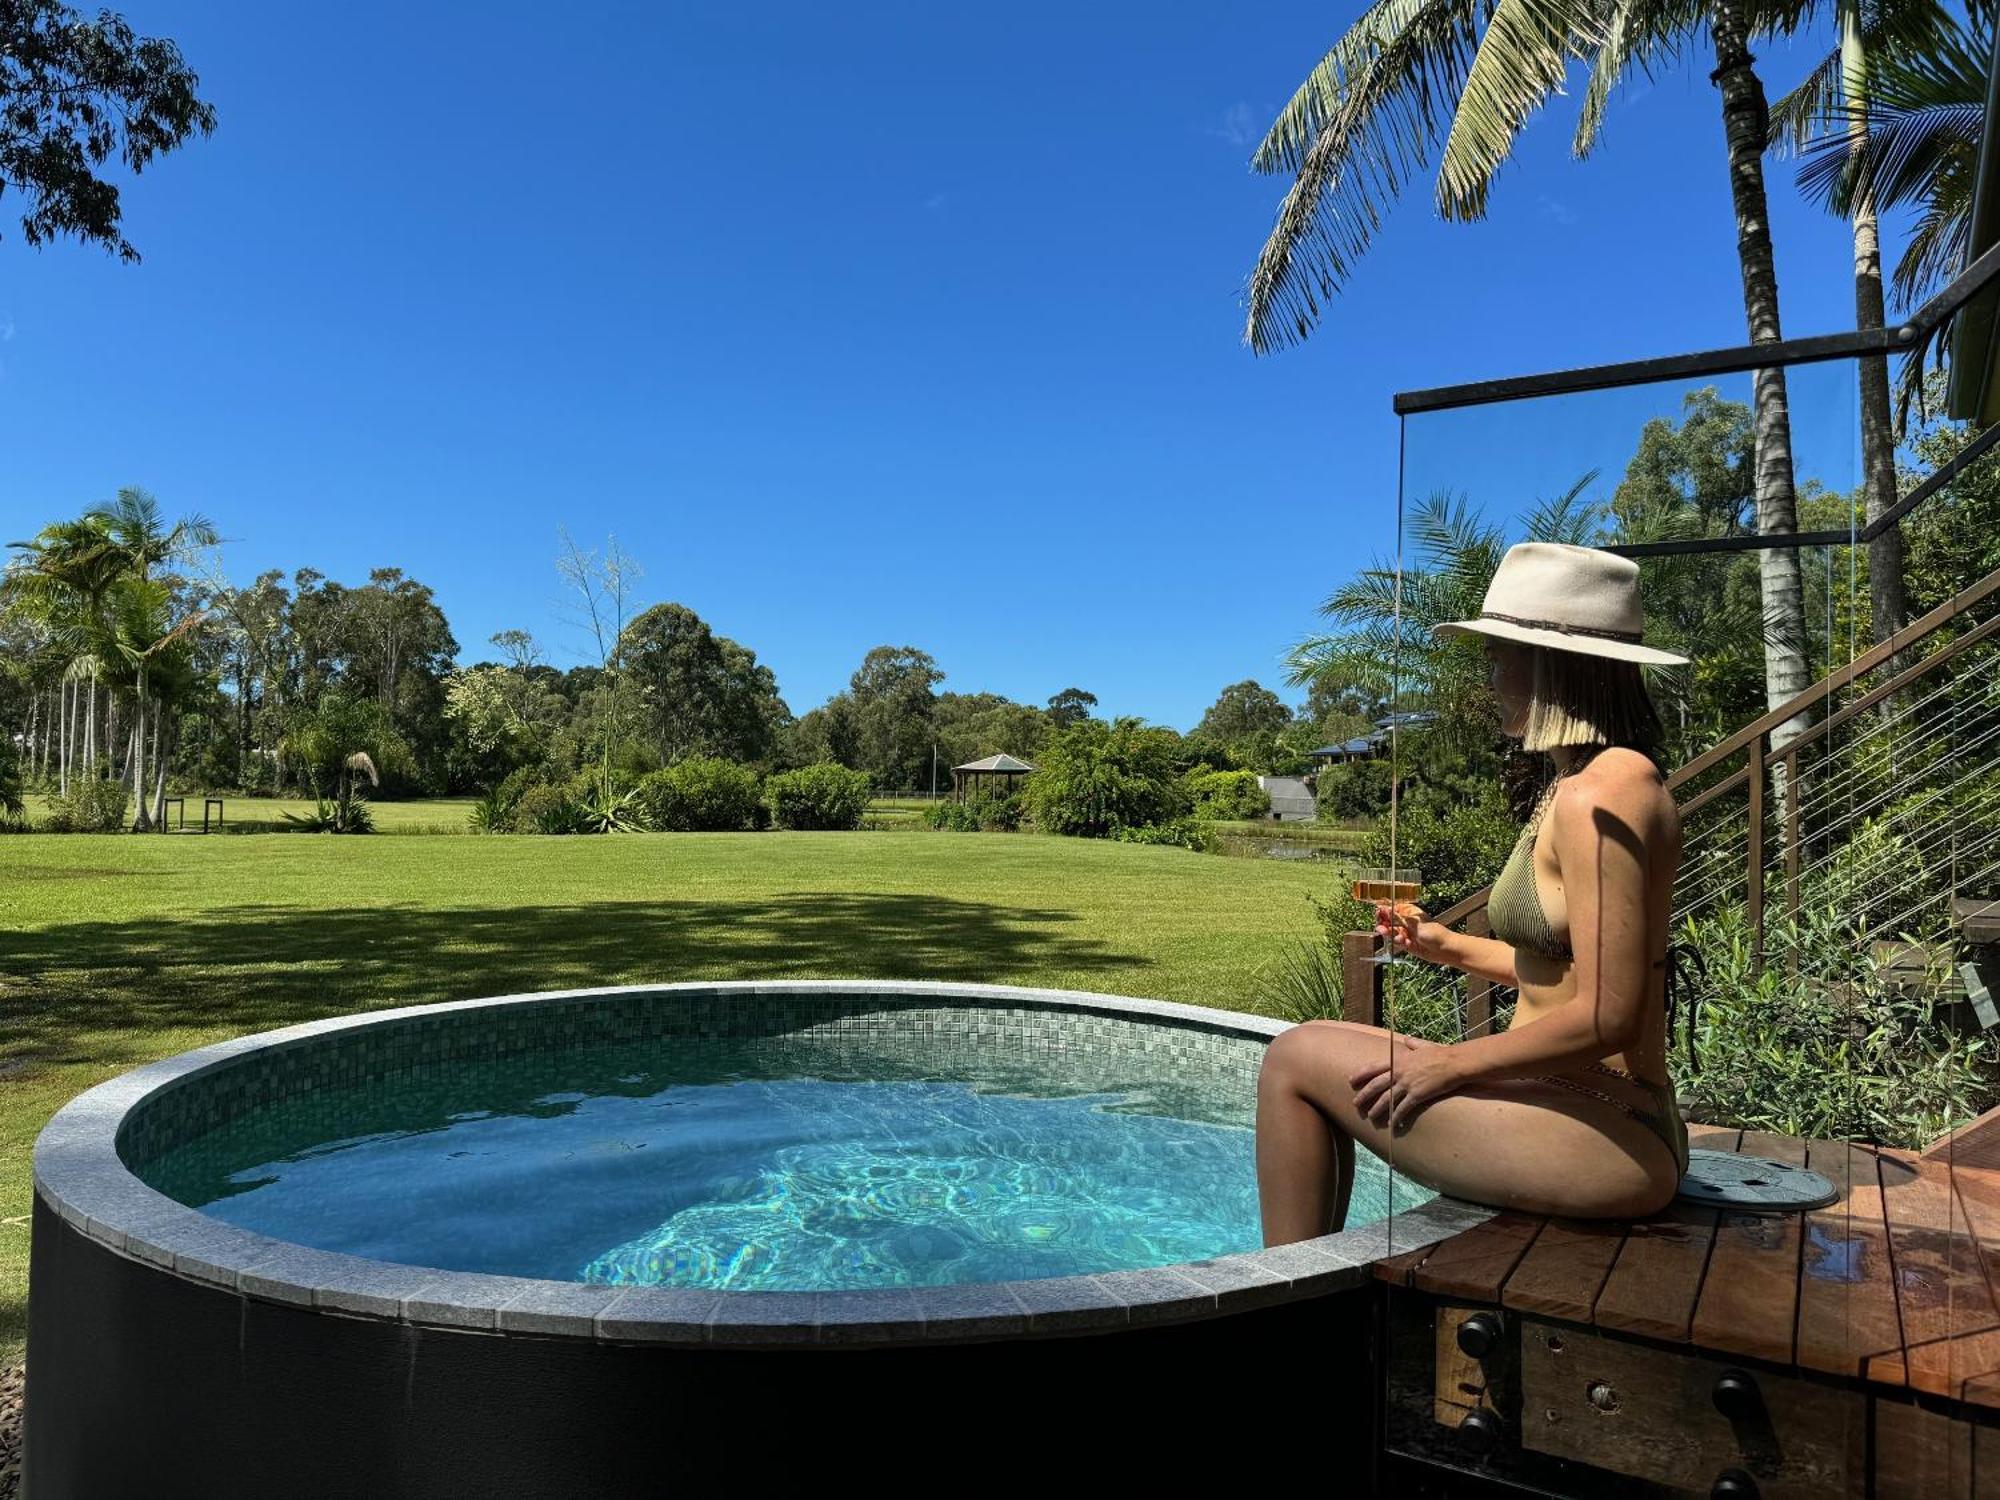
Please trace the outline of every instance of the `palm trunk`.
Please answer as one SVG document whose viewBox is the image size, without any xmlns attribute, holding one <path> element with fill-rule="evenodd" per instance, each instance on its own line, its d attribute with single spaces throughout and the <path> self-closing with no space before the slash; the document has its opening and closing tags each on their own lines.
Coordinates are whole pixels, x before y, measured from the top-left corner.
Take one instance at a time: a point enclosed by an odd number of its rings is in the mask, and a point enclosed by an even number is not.
<svg viewBox="0 0 2000 1500">
<path fill-rule="evenodd" d="M 146 672 L 142 662 L 138 679 L 131 759 L 135 819 L 132 832 L 139 833 L 150 831 L 151 817 L 146 798 L 145 763 L 145 742 Z"/>
<path fill-rule="evenodd" d="M 176 746 L 178 737 L 178 726 L 166 732 L 166 742 L 162 743 L 161 720 L 166 716 L 163 708 L 155 714 L 155 738 L 153 753 L 155 786 L 153 796 L 155 830 L 162 833 L 167 831 L 164 808 L 167 762 Z"/>
<path fill-rule="evenodd" d="M 64 714 L 60 763 L 60 795 L 68 796 L 72 750 L 77 712 L 75 684 L 66 678 L 64 684 L 66 703 Z"/>
<path fill-rule="evenodd" d="M 1746 316 L 1752 344 L 1777 342 L 1781 336 L 1777 285 L 1762 164 L 1768 119 L 1765 93 L 1747 46 L 1747 25 L 1741 0 L 1719 0 L 1710 22 L 1718 61 L 1712 77 L 1721 91 Z M 1760 551 L 1760 580 L 1764 620 L 1767 706 L 1777 707 L 1805 690 L 1810 682 L 1804 651 L 1805 627 L 1800 561 L 1796 548 L 1780 547 Z M 1787 389 L 1784 370 L 1772 367 L 1754 372 L 1755 481 L 1758 528 L 1763 533 L 1795 533 L 1797 520 Z M 1802 718 L 1775 727 L 1769 738 L 1775 753 L 1803 732 Z M 1780 763 L 1772 767 L 1780 817 L 1787 792 Z"/>
<path fill-rule="evenodd" d="M 1859 361 L 1859 394 L 1864 484 L 1864 515 L 1871 525 L 1892 509 L 1898 501 L 1887 356 L 1877 356 Z M 1899 630 L 1908 620 L 1904 586 L 1903 541 L 1899 527 L 1888 527 L 1869 544 L 1870 639 L 1877 644 Z M 1856 292 L 1856 327 L 1863 331 L 1878 330 L 1886 324 L 1877 214 L 1871 187 L 1864 183 L 1852 219 Z M 1842 9 L 1840 29 L 1843 87 L 1850 130 L 1860 136 L 1867 131 L 1866 60 L 1859 10 L 1851 3 Z"/>
</svg>

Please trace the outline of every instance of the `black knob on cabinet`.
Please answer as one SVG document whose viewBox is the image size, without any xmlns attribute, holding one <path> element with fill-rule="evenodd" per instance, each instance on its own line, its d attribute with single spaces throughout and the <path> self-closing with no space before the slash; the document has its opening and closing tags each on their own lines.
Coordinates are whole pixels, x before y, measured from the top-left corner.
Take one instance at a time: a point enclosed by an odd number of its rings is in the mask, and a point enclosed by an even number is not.
<svg viewBox="0 0 2000 1500">
<path fill-rule="evenodd" d="M 1500 1320 L 1494 1313 L 1482 1311 L 1473 1314 L 1460 1323 L 1456 1332 L 1457 1346 L 1464 1355 L 1475 1360 L 1484 1359 L 1498 1347 L 1502 1332 Z"/>
<path fill-rule="evenodd" d="M 1711 1500 L 1757 1500 L 1760 1490 L 1754 1478 L 1740 1468 L 1728 1468 L 1718 1475 L 1711 1489 Z"/>
<path fill-rule="evenodd" d="M 1753 1376 L 1744 1371 L 1732 1369 L 1724 1372 L 1716 1381 L 1712 1394 L 1713 1403 L 1719 1412 L 1731 1421 L 1751 1419 L 1762 1410 L 1762 1398 Z"/>
<path fill-rule="evenodd" d="M 1502 1433 L 1502 1422 L 1494 1412 L 1482 1408 L 1470 1412 L 1463 1420 L 1457 1430 L 1460 1443 L 1472 1455 L 1482 1457 L 1488 1455 L 1498 1446 Z"/>
</svg>

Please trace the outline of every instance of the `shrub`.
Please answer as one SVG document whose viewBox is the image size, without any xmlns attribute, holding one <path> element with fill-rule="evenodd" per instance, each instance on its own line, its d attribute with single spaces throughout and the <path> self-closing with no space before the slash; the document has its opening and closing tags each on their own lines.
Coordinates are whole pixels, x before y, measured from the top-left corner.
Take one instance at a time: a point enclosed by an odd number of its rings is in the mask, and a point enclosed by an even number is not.
<svg viewBox="0 0 2000 1500">
<path fill-rule="evenodd" d="M 648 827 L 661 831 L 689 832 L 741 830 L 751 826 L 760 802 L 756 772 L 722 758 L 694 757 L 643 777 L 637 789 Z"/>
<path fill-rule="evenodd" d="M 1271 807 L 1270 795 L 1259 786 L 1256 773 L 1246 770 L 1218 770 L 1196 769 L 1189 772 L 1184 779 L 1196 817 L 1233 821 L 1260 819 L 1269 814 Z"/>
<path fill-rule="evenodd" d="M 1390 801 L 1391 765 L 1387 759 L 1357 761 L 1325 767 L 1316 775 L 1316 795 L 1319 815 L 1322 820 L 1345 821 L 1386 815 Z"/>
<path fill-rule="evenodd" d="M 1190 798 L 1179 772 L 1180 741 L 1172 731 L 1146 725 L 1134 717 L 1109 722 L 1089 719 L 1061 731 L 1046 743 L 1022 796 L 1039 829 L 1073 836 L 1106 837 L 1115 829 L 1171 822 L 1189 812 Z"/>
<path fill-rule="evenodd" d="M 980 819 L 971 802 L 944 801 L 933 805 L 922 814 L 923 820 L 928 828 L 936 831 L 975 832 L 980 830 Z"/>
<path fill-rule="evenodd" d="M 101 833 L 119 832 L 125 829 L 130 800 L 129 792 L 121 781 L 92 778 L 73 781 L 69 793 L 51 798 L 49 810 L 43 826 L 50 832 Z"/>
<path fill-rule="evenodd" d="M 765 800 L 778 827 L 795 830 L 849 830 L 858 828 L 870 794 L 870 776 L 827 761 L 770 777 L 765 786 Z"/>
<path fill-rule="evenodd" d="M 1960 1034 L 1938 1006 L 1949 979 L 1952 951 L 1943 931 L 1930 934 L 1931 971 L 1919 977 L 1889 967 L 1857 923 L 1837 906 L 1807 905 L 1796 920 L 1767 923 L 1763 964 L 1757 963 L 1747 916 L 1741 906 L 1686 923 L 1677 938 L 1702 956 L 1694 987 L 1702 998 L 1695 1020 L 1696 1066 L 1685 1057 L 1686 1015 L 1679 1016 L 1672 1062 L 1683 1102 L 1695 1119 L 1816 1139 L 1853 1139 L 1918 1148 L 1992 1104 L 1993 1042 Z"/>
<path fill-rule="evenodd" d="M 575 834 L 589 831 L 583 802 L 569 788 L 545 783 L 532 786 L 522 793 L 511 813 L 509 825 L 514 832 L 548 834 Z"/>
<path fill-rule="evenodd" d="M 1209 848 L 1210 837 L 1208 829 L 1202 821 L 1192 816 L 1184 816 L 1164 823 L 1135 826 L 1120 825 L 1112 830 L 1111 837 L 1117 840 L 1139 844 L 1185 848 L 1197 852 L 1204 852 Z"/>
<path fill-rule="evenodd" d="M 972 796 L 960 802 L 947 801 L 934 804 L 921 815 L 925 825 L 933 830 L 967 832 L 980 831 L 1013 831 L 1019 827 L 1021 819 L 1020 798 L 1016 796 Z"/>
<path fill-rule="evenodd" d="M 509 831 L 518 794 L 511 799 L 505 794 L 504 784 L 484 794 L 475 802 L 468 815 L 468 828 L 475 833 L 491 834 Z"/>
</svg>

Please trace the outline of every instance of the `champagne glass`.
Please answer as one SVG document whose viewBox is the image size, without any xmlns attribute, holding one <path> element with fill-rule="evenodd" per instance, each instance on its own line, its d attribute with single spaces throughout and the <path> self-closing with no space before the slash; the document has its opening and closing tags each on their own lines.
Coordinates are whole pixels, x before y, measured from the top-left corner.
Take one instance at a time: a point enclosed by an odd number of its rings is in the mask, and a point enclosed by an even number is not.
<svg viewBox="0 0 2000 1500">
<path fill-rule="evenodd" d="M 1422 889 L 1422 872 L 1409 867 L 1363 867 L 1354 872 L 1351 888 L 1352 898 L 1359 902 L 1388 904 L 1399 913 L 1404 906 L 1414 905 Z M 1371 955 L 1367 961 L 1383 965 L 1415 962 L 1397 951 L 1392 944 L 1384 950 Z"/>
</svg>

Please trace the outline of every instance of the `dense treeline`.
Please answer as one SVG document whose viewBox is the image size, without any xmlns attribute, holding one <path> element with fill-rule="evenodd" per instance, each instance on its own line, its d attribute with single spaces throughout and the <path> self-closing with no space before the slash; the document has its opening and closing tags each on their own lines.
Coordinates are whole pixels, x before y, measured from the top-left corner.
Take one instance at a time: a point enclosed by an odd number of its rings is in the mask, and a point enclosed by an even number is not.
<svg viewBox="0 0 2000 1500">
<path fill-rule="evenodd" d="M 679 602 L 632 608 L 637 568 L 612 545 L 601 557 L 565 541 L 557 564 L 596 650 L 596 661 L 559 669 L 525 630 L 499 631 L 469 665 L 430 586 L 391 567 L 350 584 L 308 566 L 235 585 L 223 574 L 213 527 L 197 515 L 171 521 L 145 490 L 129 490 L 14 544 L 0 589 L 0 792 L 16 811 L 24 787 L 48 792 L 62 827 L 151 826 L 168 794 L 191 790 L 328 797 L 344 809 L 362 788 L 387 797 L 463 794 L 592 780 L 606 809 L 652 773 L 690 761 L 727 761 L 764 776 L 825 763 L 865 773 L 875 791 L 949 790 L 951 766 L 998 751 L 1033 760 L 1057 734 L 1093 719 L 1094 694 L 1068 686 L 1038 706 L 986 692 L 947 691 L 936 659 L 918 647 L 881 645 L 866 654 L 844 691 L 795 718 L 769 666 Z M 1320 690 L 1299 714 L 1254 681 L 1229 686 L 1190 735 L 1165 730 L 1180 768 L 1298 770 L 1323 733 L 1351 733 L 1368 703 Z"/>
</svg>

